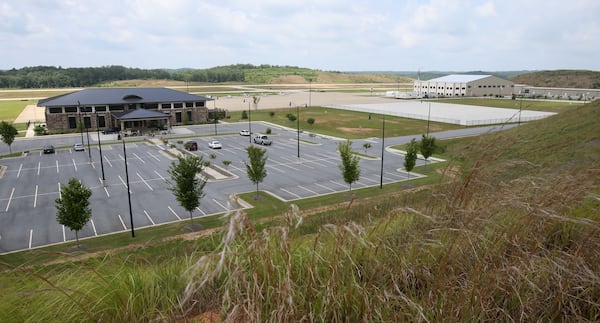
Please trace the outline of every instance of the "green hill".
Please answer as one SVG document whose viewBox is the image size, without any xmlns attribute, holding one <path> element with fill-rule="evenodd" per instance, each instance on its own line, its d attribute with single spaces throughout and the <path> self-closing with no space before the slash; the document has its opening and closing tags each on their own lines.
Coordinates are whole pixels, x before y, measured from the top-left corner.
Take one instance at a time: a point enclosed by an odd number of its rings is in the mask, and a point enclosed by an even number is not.
<svg viewBox="0 0 600 323">
<path fill-rule="evenodd" d="M 600 72 L 585 70 L 554 70 L 552 71 L 540 71 L 521 74 L 511 78 L 510 80 L 516 83 L 525 84 L 532 86 L 547 87 L 572 88 L 600 88 Z"/>
<path fill-rule="evenodd" d="M 501 132 L 478 137 L 444 141 L 446 166 L 425 165 L 415 171 L 431 174 L 441 173 L 439 184 L 412 187 L 407 184 L 397 190 L 384 189 L 379 196 L 353 199 L 337 205 L 323 205 L 314 209 L 300 211 L 292 207 L 287 213 L 258 220 L 243 212 L 229 215 L 225 230 L 160 241 L 152 241 L 93 257 L 75 257 L 64 263 L 5 269 L 0 280 L 0 321 L 180 321 L 220 317 L 232 322 L 251 321 L 393 322 L 414 321 L 442 322 L 447 321 L 600 321 L 600 130 L 600 100 L 570 109 L 554 116 Z M 272 200 L 265 194 L 263 200 L 253 201 L 267 215 Z"/>
</svg>

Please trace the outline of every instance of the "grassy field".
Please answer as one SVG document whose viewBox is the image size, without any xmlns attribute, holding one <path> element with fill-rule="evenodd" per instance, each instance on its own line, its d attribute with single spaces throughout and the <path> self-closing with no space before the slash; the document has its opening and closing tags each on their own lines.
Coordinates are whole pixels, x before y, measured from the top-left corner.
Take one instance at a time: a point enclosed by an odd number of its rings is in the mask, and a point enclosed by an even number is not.
<svg viewBox="0 0 600 323">
<path fill-rule="evenodd" d="M 35 104 L 36 101 L 30 100 L 26 101 L 0 101 L 0 120 L 3 121 L 11 122 L 16 119 L 26 106 L 30 104 Z"/>
<path fill-rule="evenodd" d="M 382 115 L 316 107 L 300 108 L 300 127 L 301 131 L 318 133 L 343 138 L 354 139 L 376 137 L 381 137 L 382 121 Z M 389 116 L 385 116 L 385 136 L 400 136 L 418 133 L 425 133 L 427 128 L 427 121 L 402 118 Z M 250 116 L 251 120 L 256 121 L 261 120 L 296 129 L 297 125 L 297 121 L 291 121 L 287 118 L 287 114 L 291 114 L 296 115 L 297 112 L 295 108 L 289 109 L 280 109 L 251 111 Z M 462 126 L 432 122 L 430 125 L 430 132 L 449 130 L 459 128 Z M 241 119 L 243 111 L 235 111 L 230 113 L 231 116 L 230 121 L 247 121 L 247 119 Z M 312 126 L 306 122 L 310 117 L 316 120 Z M 275 112 L 272 118 L 270 112 Z"/>
<path fill-rule="evenodd" d="M 185 235 L 185 222 L 137 231 L 135 240 L 126 233 L 82 241 L 88 249 L 76 252 L 67 244 L 28 252 L 1 256 L 3 274 L 0 278 L 0 321 L 103 321 L 120 322 L 143 321 L 190 321 L 215 317 L 227 321 L 367 321 L 388 322 L 419 321 L 600 321 L 600 270 L 599 250 L 600 164 L 599 102 L 499 133 L 473 138 L 455 139 L 445 142 L 448 163 L 422 166 L 416 171 L 430 175 L 425 179 L 365 189 L 298 201 L 293 206 L 261 193 L 257 200 L 253 191 L 240 196 L 256 208 L 200 221 L 206 230 Z"/>
</svg>

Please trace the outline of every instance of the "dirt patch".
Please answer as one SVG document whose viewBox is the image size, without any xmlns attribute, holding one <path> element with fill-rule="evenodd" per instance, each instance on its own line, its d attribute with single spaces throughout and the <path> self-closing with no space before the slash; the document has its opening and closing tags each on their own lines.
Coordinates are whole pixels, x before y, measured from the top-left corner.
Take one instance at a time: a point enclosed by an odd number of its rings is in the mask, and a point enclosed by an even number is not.
<svg viewBox="0 0 600 323">
<path fill-rule="evenodd" d="M 368 133 L 376 130 L 378 129 L 370 128 L 353 128 L 341 127 L 337 127 L 336 129 L 343 132 L 348 133 Z"/>
</svg>

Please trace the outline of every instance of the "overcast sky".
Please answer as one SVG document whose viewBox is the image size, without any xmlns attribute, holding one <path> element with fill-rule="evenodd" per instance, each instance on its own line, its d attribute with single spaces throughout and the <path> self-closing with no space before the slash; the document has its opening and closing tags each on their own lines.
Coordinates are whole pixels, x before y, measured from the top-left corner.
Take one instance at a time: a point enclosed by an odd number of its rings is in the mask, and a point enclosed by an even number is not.
<svg viewBox="0 0 600 323">
<path fill-rule="evenodd" d="M 109 0 L 95 1 L 73 0 L 0 0 L 0 69 L 42 65 L 77 67 L 116 65 L 143 68 L 204 68 L 241 63 L 297 66 L 332 71 L 384 70 L 389 71 L 463 71 L 480 70 L 493 71 L 516 70 L 575 69 L 600 70 L 600 0 L 282 0 Z"/>
</svg>

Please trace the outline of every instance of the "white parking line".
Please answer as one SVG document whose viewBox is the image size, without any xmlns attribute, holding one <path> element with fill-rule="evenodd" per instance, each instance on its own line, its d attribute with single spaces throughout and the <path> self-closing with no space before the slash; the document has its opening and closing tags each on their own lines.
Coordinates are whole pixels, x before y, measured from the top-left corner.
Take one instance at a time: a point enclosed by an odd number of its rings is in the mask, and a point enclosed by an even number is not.
<svg viewBox="0 0 600 323">
<path fill-rule="evenodd" d="M 371 182 L 375 183 L 379 183 L 381 181 L 377 180 L 374 180 L 367 177 L 360 178 L 362 179 L 362 180 Z"/>
<path fill-rule="evenodd" d="M 41 163 L 42 162 L 38 162 L 37 175 L 39 176 L 40 175 Z"/>
<path fill-rule="evenodd" d="M 56 165 L 57 175 L 59 172 L 59 164 L 57 159 L 56 161 Z"/>
<path fill-rule="evenodd" d="M 120 175 L 118 175 L 118 177 L 123 185 L 124 185 L 125 188 L 127 188 L 127 183 L 122 179 Z M 129 193 L 131 194 L 133 193 L 131 189 L 129 189 Z"/>
<path fill-rule="evenodd" d="M 220 202 L 215 199 L 213 199 L 213 201 L 225 210 L 228 211 L 229 209 L 225 206 L 220 203 Z"/>
<path fill-rule="evenodd" d="M 147 152 L 147 154 L 158 161 L 160 161 L 160 159 L 151 153 L 149 152 Z"/>
<path fill-rule="evenodd" d="M 265 166 L 273 169 L 279 172 L 284 173 L 286 172 L 278 168 L 271 165 L 267 165 Z"/>
<path fill-rule="evenodd" d="M 168 209 L 179 219 L 177 220 L 182 220 L 180 216 L 169 206 L 168 205 Z"/>
<path fill-rule="evenodd" d="M 37 202 L 38 189 L 38 185 L 36 185 L 34 198 L 34 202 L 33 207 L 36 208 Z"/>
<path fill-rule="evenodd" d="M 285 192 L 298 198 L 300 198 L 302 197 L 298 195 L 283 188 L 281 188 L 279 189 Z"/>
<path fill-rule="evenodd" d="M 157 225 L 155 223 L 146 210 L 143 211 L 147 217 L 151 222 L 153 225 Z"/>
<path fill-rule="evenodd" d="M 330 182 L 339 186 L 347 188 L 346 187 L 348 186 L 339 183 L 332 180 L 330 180 Z"/>
<path fill-rule="evenodd" d="M 135 153 L 132 154 L 143 163 L 145 164 L 146 162 L 142 159 Z"/>
<path fill-rule="evenodd" d="M 198 207 L 196 209 L 202 213 L 204 215 L 205 215 L 207 214 Z"/>
<path fill-rule="evenodd" d="M 63 238 L 63 242 L 66 242 L 66 236 L 65 227 L 66 226 L 62 225 L 62 232 Z"/>
<path fill-rule="evenodd" d="M 72 159 L 75 170 L 76 171 L 77 171 L 77 167 L 74 159 Z"/>
<path fill-rule="evenodd" d="M 11 203 L 12 198 L 15 190 L 15 187 L 13 187 L 9 198 L 8 201 L 6 208 L 5 212 L 6 211 L 7 212 Z"/>
<path fill-rule="evenodd" d="M 154 172 L 164 181 L 166 181 L 166 179 L 159 173 L 155 170 Z"/>
<path fill-rule="evenodd" d="M 296 187 L 298 187 L 307 191 L 315 195 L 319 195 L 320 194 L 316 192 L 305 187 L 299 185 Z"/>
<path fill-rule="evenodd" d="M 136 172 L 137 175 L 148 188 L 152 191 L 153 191 L 153 188 L 142 178 L 140 174 Z"/>
<path fill-rule="evenodd" d="M 29 242 L 28 246 L 30 250 L 32 246 L 32 241 L 33 229 L 30 229 L 29 236 Z"/>
<path fill-rule="evenodd" d="M 105 156 L 104 155 L 105 160 L 106 160 L 110 167 L 114 167 L 113 166 L 109 159 Z"/>
<path fill-rule="evenodd" d="M 95 168 L 95 163 L 93 162 L 91 162 L 92 169 L 93 167 L 95 170 L 96 166 Z"/>
<path fill-rule="evenodd" d="M 22 170 L 23 164 L 21 163 L 19 167 L 18 173 L 17 174 L 17 178 L 19 178 L 21 170 Z"/>
<path fill-rule="evenodd" d="M 304 163 L 300 160 L 299 159 L 297 160 L 292 159 L 280 156 L 280 158 L 286 160 L 288 162 L 305 167 L 312 169 L 314 169 L 315 168 Z"/>
<path fill-rule="evenodd" d="M 125 231 L 126 229 L 127 231 L 127 228 L 120 214 L 118 214 L 118 217 Z"/>
<path fill-rule="evenodd" d="M 320 183 L 316 183 L 314 184 L 320 187 L 324 188 L 332 192 L 336 192 L 335 190 L 331 188 L 324 185 L 318 184 Z"/>
<path fill-rule="evenodd" d="M 58 185 L 59 199 L 63 198 L 62 197 L 61 187 L 61 183 L 59 181 Z"/>
<path fill-rule="evenodd" d="M 96 229 L 93 219 L 90 219 L 90 222 L 92 226 L 94 233 L 95 237 L 96 236 L 98 235 Z"/>
<path fill-rule="evenodd" d="M 107 187 L 104 187 L 105 192 L 108 198 L 109 196 L 110 198 L 110 195 L 107 189 Z"/>
</svg>

